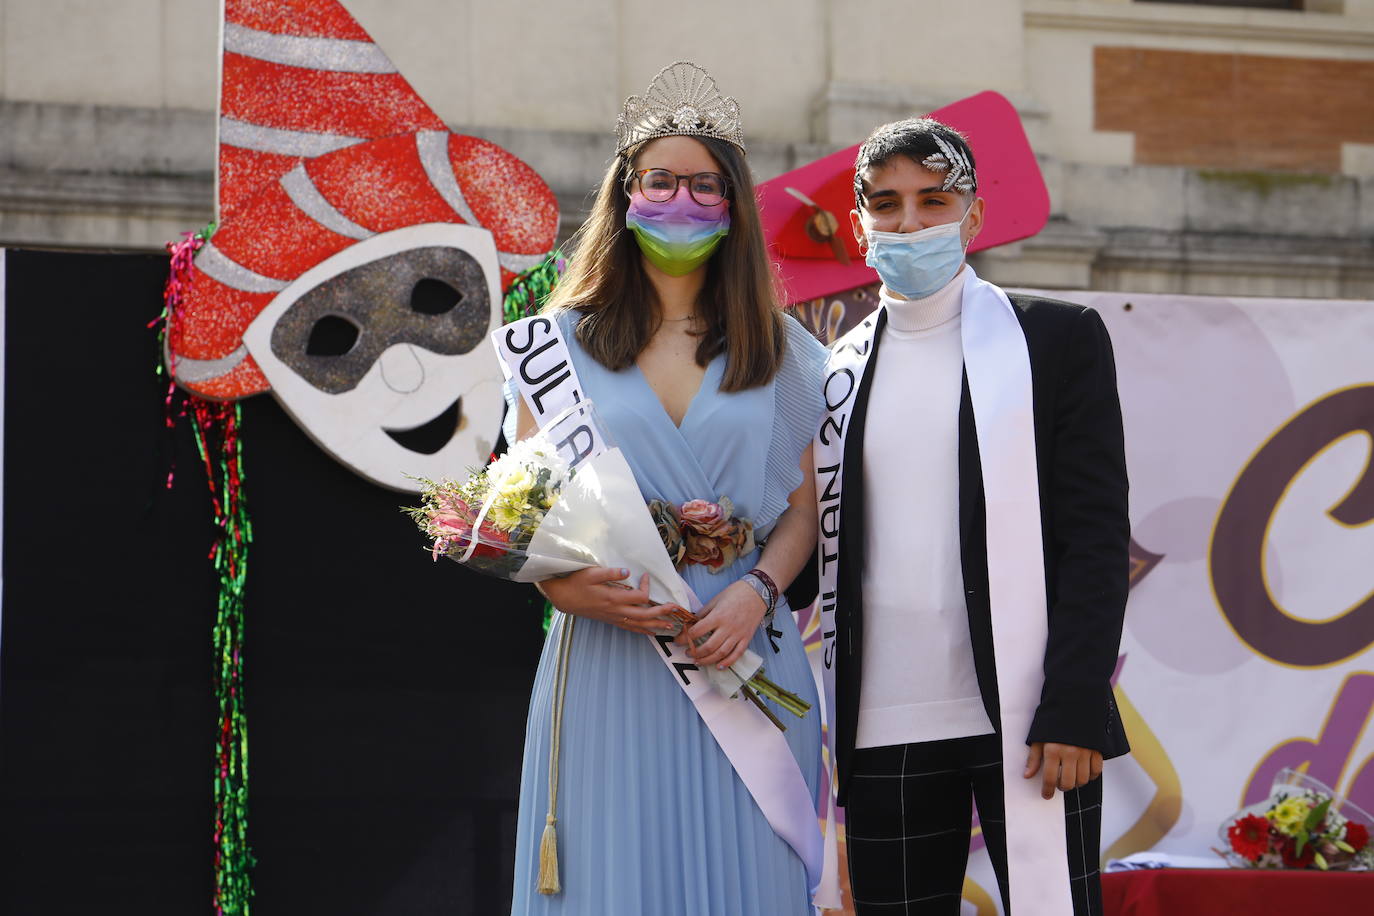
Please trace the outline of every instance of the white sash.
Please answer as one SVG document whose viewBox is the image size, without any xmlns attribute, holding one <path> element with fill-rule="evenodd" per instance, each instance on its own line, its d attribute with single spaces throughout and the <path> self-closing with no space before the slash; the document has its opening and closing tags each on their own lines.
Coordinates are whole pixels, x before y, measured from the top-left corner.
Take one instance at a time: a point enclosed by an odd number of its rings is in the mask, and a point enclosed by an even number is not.
<svg viewBox="0 0 1374 916">
<path fill-rule="evenodd" d="M 820 626 L 822 639 L 821 669 L 822 681 L 820 688 L 827 725 L 825 732 L 829 792 L 824 800 L 825 844 L 822 889 L 838 899 L 838 845 L 835 800 L 837 790 L 835 665 L 836 599 L 844 443 L 857 392 L 870 354 L 878 315 L 874 312 L 836 344 L 825 366 L 823 394 L 826 409 L 813 448 L 813 459 L 816 466 L 815 481 L 819 520 L 818 545 Z"/>
<path fill-rule="evenodd" d="M 757 709 L 742 697 L 730 701 L 715 689 L 684 649 L 667 636 L 649 637 L 653 650 L 681 686 L 775 832 L 792 847 L 806 867 L 810 893 L 817 894 L 823 858 L 823 843 L 816 816 L 815 801 L 782 733 Z M 565 409 L 585 400 L 568 349 L 556 320 L 541 315 L 516 321 L 491 334 L 506 378 L 514 380 L 534 418 L 541 426 Z"/>
<path fill-rule="evenodd" d="M 1040 797 L 1041 780 L 1021 777 L 1027 750 L 1025 740 L 1040 698 L 1048 628 L 1029 356 L 1024 333 L 1004 291 L 980 279 L 967 264 L 963 287 L 961 332 L 965 369 L 968 376 L 985 493 L 989 594 L 999 700 L 1009 868 L 1009 893 L 1016 916 L 1060 916 L 1072 912 L 1062 793 L 1047 801 Z M 834 710 L 835 593 L 838 580 L 840 514 L 844 448 L 855 397 L 872 351 L 877 318 L 876 312 L 838 342 L 827 364 L 825 383 L 826 412 L 814 448 L 820 529 L 818 545 L 826 709 Z M 833 765 L 834 718 L 828 731 Z"/>
</svg>

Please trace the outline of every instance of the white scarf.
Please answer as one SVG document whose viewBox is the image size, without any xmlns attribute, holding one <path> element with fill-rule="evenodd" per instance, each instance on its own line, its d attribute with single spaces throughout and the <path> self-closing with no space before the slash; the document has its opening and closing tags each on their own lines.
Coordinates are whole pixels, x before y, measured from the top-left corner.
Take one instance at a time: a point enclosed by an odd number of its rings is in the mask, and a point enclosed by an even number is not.
<svg viewBox="0 0 1374 916">
<path fill-rule="evenodd" d="M 964 268 L 961 333 L 964 361 L 969 383 L 985 494 L 989 592 L 999 702 L 1009 868 L 1009 893 L 1016 916 L 1061 916 L 1072 911 L 1062 795 L 1046 800 L 1040 796 L 1040 779 L 1023 779 L 1020 769 L 1027 753 L 1026 738 L 1041 695 L 1048 626 L 1032 402 L 1032 382 L 1027 342 L 1013 307 L 1003 290 L 978 278 L 970 266 Z M 837 342 L 826 367 L 824 386 L 826 410 L 814 447 L 818 507 L 823 693 L 830 724 L 827 734 L 832 768 L 834 764 L 834 645 L 844 447 L 858 391 L 872 353 L 878 317 L 876 312 Z M 837 862 L 832 798 L 827 811 L 825 884 L 834 880 Z M 868 488 L 882 488 L 884 481 L 867 481 Z"/>
</svg>

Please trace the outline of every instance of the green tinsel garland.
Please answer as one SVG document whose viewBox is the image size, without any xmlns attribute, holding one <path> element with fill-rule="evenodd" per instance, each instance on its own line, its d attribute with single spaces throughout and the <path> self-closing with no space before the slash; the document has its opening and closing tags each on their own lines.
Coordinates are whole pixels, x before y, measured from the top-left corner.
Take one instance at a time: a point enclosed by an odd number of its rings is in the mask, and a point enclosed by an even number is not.
<svg viewBox="0 0 1374 916">
<path fill-rule="evenodd" d="M 547 300 L 556 285 L 565 265 L 565 260 L 561 250 L 555 249 L 541 263 L 515 278 L 510 285 L 503 299 L 503 317 L 506 324 L 536 313 Z"/>
<path fill-rule="evenodd" d="M 251 526 L 243 494 L 244 475 L 240 439 L 242 416 L 239 405 L 214 402 L 188 395 L 177 409 L 178 390 L 170 377 L 165 400 L 166 425 L 173 428 L 179 416 L 190 416 L 197 449 L 205 471 L 218 534 L 209 554 L 220 581 L 217 612 L 212 634 L 213 654 L 213 688 L 218 709 L 213 785 L 215 811 L 214 854 L 214 904 L 216 916 L 248 916 L 252 890 L 251 871 L 255 863 L 247 839 L 248 803 L 247 721 L 243 684 L 244 600 Z M 185 296 L 193 278 L 193 257 L 215 230 L 214 224 L 167 246 L 172 257 L 162 312 L 151 324 L 158 327 L 159 350 L 165 349 L 168 332 L 180 320 Z M 168 472 L 167 487 L 172 488 L 175 469 Z M 166 372 L 160 358 L 156 369 L 160 377 Z"/>
<path fill-rule="evenodd" d="M 213 680 L 220 719 L 214 772 L 215 834 L 215 900 L 217 916 L 248 916 L 252 893 L 251 870 L 255 864 L 248 842 L 248 736 L 243 686 L 244 600 L 252 530 L 243 495 L 243 466 L 240 440 L 241 410 L 239 404 L 226 405 L 192 399 L 193 425 L 198 450 L 205 467 L 219 534 L 210 554 L 219 579 L 217 614 L 213 630 L 214 671 Z"/>
</svg>

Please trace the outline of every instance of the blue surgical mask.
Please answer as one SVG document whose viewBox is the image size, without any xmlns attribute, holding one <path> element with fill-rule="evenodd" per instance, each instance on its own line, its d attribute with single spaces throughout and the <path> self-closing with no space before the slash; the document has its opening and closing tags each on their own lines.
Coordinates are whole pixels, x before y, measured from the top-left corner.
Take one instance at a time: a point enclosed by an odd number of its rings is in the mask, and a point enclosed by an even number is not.
<svg viewBox="0 0 1374 916">
<path fill-rule="evenodd" d="M 962 226 L 972 208 L 972 202 L 959 222 L 944 224 L 909 233 L 899 233 L 870 230 L 865 233 L 869 244 L 865 262 L 877 271 L 886 289 L 910 299 L 920 299 L 935 293 L 951 281 L 958 272 L 964 260 L 966 247 L 961 238 Z"/>
</svg>

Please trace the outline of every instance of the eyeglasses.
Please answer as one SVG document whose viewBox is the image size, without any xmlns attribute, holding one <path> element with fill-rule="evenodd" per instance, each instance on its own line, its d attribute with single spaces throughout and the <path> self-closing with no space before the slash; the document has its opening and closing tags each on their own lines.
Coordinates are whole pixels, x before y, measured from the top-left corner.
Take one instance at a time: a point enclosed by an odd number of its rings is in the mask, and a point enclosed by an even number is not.
<svg viewBox="0 0 1374 916">
<path fill-rule="evenodd" d="M 728 196 L 728 183 L 724 176 L 714 172 L 701 172 L 690 175 L 675 174 L 665 169 L 643 169 L 635 172 L 626 180 L 625 189 L 627 194 L 631 193 L 636 183 L 646 200 L 654 202 L 667 202 L 676 195 L 679 184 L 685 180 L 689 194 L 694 201 L 703 206 L 715 206 L 721 204 Z"/>
</svg>

